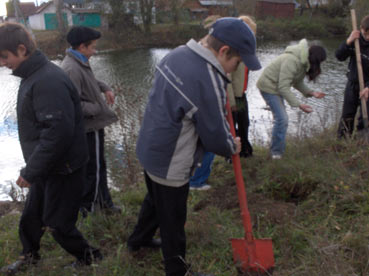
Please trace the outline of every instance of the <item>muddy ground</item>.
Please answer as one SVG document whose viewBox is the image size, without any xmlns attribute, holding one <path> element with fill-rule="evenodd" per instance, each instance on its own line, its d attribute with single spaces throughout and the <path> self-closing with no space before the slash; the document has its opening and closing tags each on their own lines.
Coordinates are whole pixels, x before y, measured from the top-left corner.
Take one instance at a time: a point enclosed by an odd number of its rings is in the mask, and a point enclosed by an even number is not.
<svg viewBox="0 0 369 276">
<path fill-rule="evenodd" d="M 19 202 L 7 201 L 0 201 L 0 217 L 10 213 L 21 213 L 23 207 L 23 203 Z"/>
</svg>

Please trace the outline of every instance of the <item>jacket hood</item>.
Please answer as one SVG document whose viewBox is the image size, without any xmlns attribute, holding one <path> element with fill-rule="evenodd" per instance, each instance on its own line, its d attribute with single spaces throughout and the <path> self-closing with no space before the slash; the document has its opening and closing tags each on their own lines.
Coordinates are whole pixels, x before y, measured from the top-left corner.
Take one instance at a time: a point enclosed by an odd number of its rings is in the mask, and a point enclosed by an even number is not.
<svg viewBox="0 0 369 276">
<path fill-rule="evenodd" d="M 308 59 L 309 49 L 308 43 L 306 39 L 302 39 L 297 45 L 288 46 L 285 51 L 285 53 L 287 53 L 291 54 L 295 56 L 300 60 L 302 64 L 307 65 L 307 67 L 306 71 L 308 71 L 310 66 L 309 63 Z"/>
</svg>

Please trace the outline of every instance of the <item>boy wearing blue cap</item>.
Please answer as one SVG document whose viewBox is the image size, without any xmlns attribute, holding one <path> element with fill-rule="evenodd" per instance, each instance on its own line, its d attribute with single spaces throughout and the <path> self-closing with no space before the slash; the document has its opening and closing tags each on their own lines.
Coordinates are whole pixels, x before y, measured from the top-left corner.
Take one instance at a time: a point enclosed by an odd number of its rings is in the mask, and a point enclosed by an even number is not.
<svg viewBox="0 0 369 276">
<path fill-rule="evenodd" d="M 129 251 L 136 251 L 143 247 L 161 247 L 165 265 L 166 276 L 205 275 L 200 273 L 195 274 L 189 270 L 185 261 L 186 241 L 184 226 L 186 221 L 187 201 L 190 177 L 195 167 L 199 166 L 204 151 L 213 152 L 220 155 L 229 157 L 240 152 L 240 139 L 232 137 L 225 117 L 226 87 L 228 81 L 227 74 L 235 70 L 242 60 L 250 70 L 257 70 L 261 68 L 260 64 L 255 54 L 256 46 L 255 36 L 248 26 L 242 20 L 234 18 L 223 18 L 216 21 L 210 30 L 208 35 L 199 42 L 191 40 L 186 44 L 175 49 L 166 56 L 157 67 L 153 86 L 149 94 L 149 98 L 139 135 L 136 152 L 139 160 L 144 168 L 145 178 L 148 191 L 141 208 L 137 224 L 127 243 Z M 161 241 L 153 239 L 156 229 L 160 228 Z"/>
</svg>

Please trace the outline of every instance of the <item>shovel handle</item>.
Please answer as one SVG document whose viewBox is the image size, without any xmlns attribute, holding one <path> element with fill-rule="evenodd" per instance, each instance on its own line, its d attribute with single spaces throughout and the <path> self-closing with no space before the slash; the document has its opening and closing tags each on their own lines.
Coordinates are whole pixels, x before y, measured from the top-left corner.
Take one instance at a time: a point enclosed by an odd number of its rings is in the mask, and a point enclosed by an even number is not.
<svg viewBox="0 0 369 276">
<path fill-rule="evenodd" d="M 239 203 L 241 211 L 241 215 L 244 227 L 246 240 L 251 243 L 254 239 L 252 233 L 252 227 L 250 214 L 248 209 L 246 192 L 245 187 L 244 181 L 242 173 L 242 169 L 239 154 L 232 154 L 232 162 L 235 175 L 238 194 Z M 236 137 L 236 135 L 232 115 L 232 113 L 229 102 L 228 95 L 227 96 L 227 101 L 226 105 L 227 115 L 227 120 L 230 126 L 230 129 L 233 137 Z"/>
<path fill-rule="evenodd" d="M 357 65 L 357 69 L 359 81 L 359 86 L 361 92 L 364 88 L 364 81 L 363 74 L 361 57 L 359 41 L 358 39 L 355 39 L 354 43 L 355 47 L 356 61 Z M 364 125 L 365 128 L 368 128 L 368 118 L 367 107 L 366 102 L 364 98 L 361 98 L 361 108 L 363 117 Z M 357 31 L 357 21 L 356 16 L 355 9 L 351 9 L 351 13 L 352 25 L 353 31 Z"/>
</svg>

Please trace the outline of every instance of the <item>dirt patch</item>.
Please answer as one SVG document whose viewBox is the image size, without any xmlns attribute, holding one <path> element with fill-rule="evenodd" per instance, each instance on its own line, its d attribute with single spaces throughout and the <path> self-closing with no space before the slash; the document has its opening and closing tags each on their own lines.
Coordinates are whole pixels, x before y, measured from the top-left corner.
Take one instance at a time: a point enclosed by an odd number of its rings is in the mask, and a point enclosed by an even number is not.
<svg viewBox="0 0 369 276">
<path fill-rule="evenodd" d="M 7 201 L 0 201 L 0 217 L 5 215 L 9 213 L 17 212 L 21 212 L 21 211 L 23 208 L 23 204 L 19 202 Z"/>
<path fill-rule="evenodd" d="M 296 205 L 292 203 L 270 199 L 261 194 L 251 193 L 247 193 L 248 207 L 253 220 L 254 222 L 256 216 L 263 216 L 268 221 L 272 223 L 281 224 L 295 215 Z M 219 186 L 214 186 L 211 190 L 207 191 L 208 195 L 205 199 L 202 200 L 194 206 L 194 211 L 198 211 L 205 208 L 210 205 L 215 206 L 220 209 L 232 209 L 239 210 L 239 205 L 236 184 L 234 182 Z"/>
<path fill-rule="evenodd" d="M 249 212 L 250 210 L 251 215 L 255 217 L 257 215 L 262 214 L 266 219 L 268 221 L 274 224 L 281 224 L 288 220 L 295 215 L 296 205 L 293 203 L 281 201 L 276 201 L 265 197 L 261 194 L 250 194 L 248 198 Z M 255 221 L 255 219 L 252 220 Z"/>
</svg>

